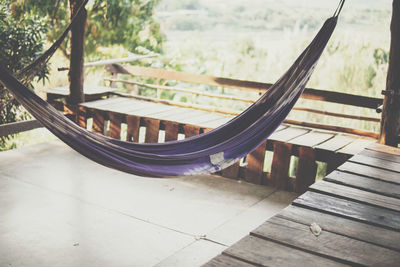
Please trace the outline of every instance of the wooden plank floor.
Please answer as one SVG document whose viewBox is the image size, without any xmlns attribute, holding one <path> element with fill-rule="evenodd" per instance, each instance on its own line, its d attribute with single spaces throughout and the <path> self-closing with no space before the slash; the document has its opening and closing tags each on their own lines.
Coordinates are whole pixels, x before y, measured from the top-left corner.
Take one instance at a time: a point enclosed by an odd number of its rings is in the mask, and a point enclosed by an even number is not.
<svg viewBox="0 0 400 267">
<path fill-rule="evenodd" d="M 215 112 L 204 111 L 191 108 L 178 107 L 165 104 L 151 102 L 130 98 L 118 97 L 111 98 L 88 102 L 80 105 L 86 108 L 108 112 L 112 112 L 168 121 L 173 121 L 182 124 L 190 124 L 205 128 L 215 128 L 230 120 L 233 116 Z M 288 143 L 300 146 L 314 147 L 321 150 L 346 154 L 353 155 L 359 152 L 367 146 L 376 141 L 371 138 L 314 129 L 304 127 L 285 125 L 281 127 L 270 136 L 270 140 L 275 141 Z"/>
<path fill-rule="evenodd" d="M 321 181 L 316 183 L 304 194 L 299 197 L 288 207 L 264 223 L 238 242 L 207 263 L 206 266 L 339 266 L 344 265 L 363 266 L 399 266 L 400 262 L 400 150 L 377 144 L 371 144 Z"/>
</svg>

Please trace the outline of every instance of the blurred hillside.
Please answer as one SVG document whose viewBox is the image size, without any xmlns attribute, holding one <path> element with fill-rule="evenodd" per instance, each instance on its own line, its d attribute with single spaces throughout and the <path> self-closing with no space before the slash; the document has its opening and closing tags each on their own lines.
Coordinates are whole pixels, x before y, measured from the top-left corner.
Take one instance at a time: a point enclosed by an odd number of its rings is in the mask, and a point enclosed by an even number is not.
<svg viewBox="0 0 400 267">
<path fill-rule="evenodd" d="M 236 0 L 163 0 L 158 6 L 156 15 L 167 38 L 165 46 L 165 55 L 175 62 L 179 62 L 181 68 L 186 71 L 270 82 L 275 81 L 285 71 L 313 37 L 325 20 L 332 15 L 339 1 L 295 0 L 274 1 L 270 0 L 254 0 L 250 1 Z M 365 95 L 377 95 L 384 86 L 386 57 L 389 47 L 389 27 L 391 15 L 391 0 L 355 0 L 346 2 L 333 37 L 316 71 L 310 82 L 311 86 L 333 89 L 339 91 L 351 90 Z"/>
</svg>

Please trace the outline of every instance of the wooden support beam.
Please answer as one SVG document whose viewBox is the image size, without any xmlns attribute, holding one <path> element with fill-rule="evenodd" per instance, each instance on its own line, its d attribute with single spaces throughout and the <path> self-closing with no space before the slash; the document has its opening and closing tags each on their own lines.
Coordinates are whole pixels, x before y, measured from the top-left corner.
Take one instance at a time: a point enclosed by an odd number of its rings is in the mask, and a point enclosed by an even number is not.
<svg viewBox="0 0 400 267">
<path fill-rule="evenodd" d="M 145 140 L 146 143 L 158 143 L 159 135 L 160 124 L 160 120 L 149 118 L 143 118 L 145 125 L 146 129 Z"/>
<path fill-rule="evenodd" d="M 179 124 L 178 123 L 167 121 L 169 122 L 164 122 L 165 132 L 165 142 L 172 141 L 174 141 L 178 139 L 179 128 Z"/>
<path fill-rule="evenodd" d="M 187 124 L 189 125 L 184 125 L 184 130 L 185 138 L 187 138 L 199 135 L 200 133 L 200 128 L 199 126 L 191 125 Z"/>
<path fill-rule="evenodd" d="M 35 129 L 43 127 L 41 123 L 39 121 L 35 120 L 29 120 L 25 121 L 16 122 L 5 124 L 0 125 L 0 137 L 6 136 Z"/>
<path fill-rule="evenodd" d="M 84 35 L 87 16 L 87 10 L 83 7 L 83 9 L 79 15 L 76 19 L 76 23 L 72 26 L 71 31 L 71 44 L 70 65 L 70 69 L 68 75 L 70 86 L 70 104 L 76 104 L 81 103 L 85 101 L 84 96 L 83 88 L 84 76 Z M 77 13 L 84 0 L 70 0 L 70 4 L 71 18 Z"/>
<path fill-rule="evenodd" d="M 87 124 L 87 119 L 86 108 L 84 107 L 81 106 L 77 107 L 76 123 L 81 127 L 85 128 L 86 130 Z"/>
<path fill-rule="evenodd" d="M 105 118 L 104 113 L 101 111 L 95 111 L 91 114 L 93 114 L 93 124 L 92 131 L 99 134 L 104 134 L 104 130 Z"/>
<path fill-rule="evenodd" d="M 109 114 L 110 124 L 110 137 L 116 139 L 120 139 L 121 137 L 121 124 L 123 119 L 122 115 L 115 113 L 111 113 Z"/>
<path fill-rule="evenodd" d="M 274 153 L 271 171 L 271 176 L 269 184 L 278 188 L 278 189 L 285 190 L 287 189 L 289 181 L 288 170 L 289 172 L 290 163 L 292 152 L 292 144 L 287 143 L 275 142 L 274 145 Z"/>
<path fill-rule="evenodd" d="M 400 128 L 400 0 L 393 0 L 393 6 L 391 26 L 391 40 L 388 71 L 386 89 L 383 93 L 385 96 L 383 106 L 381 125 L 381 130 L 379 139 L 379 143 L 397 147 L 399 142 Z"/>
<path fill-rule="evenodd" d="M 236 179 L 239 177 L 240 166 L 239 162 L 237 162 L 232 165 L 226 168 L 221 171 L 222 176 L 227 178 Z"/>
<path fill-rule="evenodd" d="M 316 157 L 315 150 L 311 147 L 301 146 L 298 148 L 299 158 L 297 171 L 296 178 L 296 184 L 295 191 L 301 194 L 305 193 L 310 185 L 314 184 L 317 171 Z"/>
<path fill-rule="evenodd" d="M 127 125 L 127 141 L 132 142 L 138 142 L 139 140 L 140 121 L 140 117 L 135 116 L 127 115 L 126 119 Z"/>
<path fill-rule="evenodd" d="M 245 174 L 245 180 L 248 182 L 256 184 L 262 184 L 264 183 L 263 178 L 263 174 L 264 164 L 266 149 L 266 141 L 265 141 L 252 152 L 247 155 L 247 164 Z"/>
</svg>

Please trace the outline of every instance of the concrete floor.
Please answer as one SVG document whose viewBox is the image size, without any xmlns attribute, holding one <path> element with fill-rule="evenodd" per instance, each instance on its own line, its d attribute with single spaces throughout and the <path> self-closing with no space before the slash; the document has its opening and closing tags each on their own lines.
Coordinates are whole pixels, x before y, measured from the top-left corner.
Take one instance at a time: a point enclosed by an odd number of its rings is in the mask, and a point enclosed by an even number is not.
<svg viewBox="0 0 400 267">
<path fill-rule="evenodd" d="M 0 153 L 0 266 L 199 266 L 212 258 L 289 204 L 295 198 L 294 194 L 278 191 L 273 188 L 254 185 L 214 176 L 196 176 L 167 179 L 159 179 L 138 177 L 103 167 L 83 157 L 62 143 L 57 141 Z"/>
</svg>

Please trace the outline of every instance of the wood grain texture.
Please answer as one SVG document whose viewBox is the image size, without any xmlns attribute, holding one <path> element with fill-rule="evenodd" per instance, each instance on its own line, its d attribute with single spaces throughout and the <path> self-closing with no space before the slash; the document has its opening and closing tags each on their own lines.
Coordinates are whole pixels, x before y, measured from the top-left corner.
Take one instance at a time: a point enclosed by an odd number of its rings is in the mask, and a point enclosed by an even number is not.
<svg viewBox="0 0 400 267">
<path fill-rule="evenodd" d="M 104 134 L 104 130 L 105 120 L 104 112 L 103 111 L 95 110 L 93 113 L 92 111 L 93 123 L 92 131 L 99 134 Z"/>
<path fill-rule="evenodd" d="M 245 180 L 248 182 L 258 184 L 263 184 L 263 174 L 264 164 L 266 149 L 266 141 L 265 141 L 253 151 L 247 155 L 246 159 L 247 161 L 247 165 L 245 171 Z"/>
<path fill-rule="evenodd" d="M 375 143 L 371 143 L 367 148 L 369 150 L 377 151 L 379 152 L 386 153 L 391 155 L 398 156 L 400 157 L 400 150 L 399 148 L 391 147 L 384 145 L 380 144 L 373 142 Z"/>
<path fill-rule="evenodd" d="M 400 198 L 400 185 L 398 185 L 380 180 L 372 179 L 354 174 L 338 171 L 334 171 L 325 177 L 324 180 L 331 182 L 337 183 L 349 187 L 361 189 L 365 191 L 371 192 L 391 197 L 396 198 Z"/>
<path fill-rule="evenodd" d="M 110 106 L 112 108 L 119 105 L 129 102 L 129 99 L 121 97 L 111 97 L 113 98 L 102 99 L 88 102 L 82 103 L 79 105 L 86 108 L 99 109 L 105 111 L 109 111 Z"/>
<path fill-rule="evenodd" d="M 70 12 L 71 20 L 77 13 L 76 23 L 72 24 L 71 29 L 70 48 L 71 46 L 70 59 L 70 66 L 68 74 L 69 85 L 70 89 L 70 93 L 69 100 L 70 104 L 76 104 L 81 103 L 85 101 L 83 90 L 84 76 L 84 67 L 85 35 L 85 30 L 87 18 L 87 12 L 84 6 L 78 14 L 80 7 L 84 1 L 82 0 L 70 0 Z"/>
<path fill-rule="evenodd" d="M 305 207 L 331 214 L 348 218 L 374 225 L 379 226 L 398 231 L 400 230 L 400 213 L 398 212 L 353 201 L 343 199 L 314 192 L 308 191 L 295 200 L 292 204 L 298 206 Z"/>
<path fill-rule="evenodd" d="M 201 266 L 206 267 L 252 267 L 257 266 L 234 258 L 226 255 L 219 255 L 207 263 Z"/>
<path fill-rule="evenodd" d="M 378 151 L 368 150 L 370 149 L 364 149 L 363 151 L 358 154 L 361 155 L 362 155 L 375 158 L 393 162 L 400 163 L 400 156 L 397 156 L 390 154 Z"/>
<path fill-rule="evenodd" d="M 301 194 L 307 191 L 308 187 L 314 183 L 316 178 L 317 168 L 315 150 L 310 147 L 302 147 L 304 146 L 298 148 L 299 158 L 296 176 L 296 192 Z"/>
<path fill-rule="evenodd" d="M 317 145 L 325 142 L 333 138 L 335 135 L 331 133 L 320 132 L 316 131 L 312 131 L 308 133 L 300 136 L 291 140 L 290 142 L 297 145 L 302 146 L 313 147 Z"/>
<path fill-rule="evenodd" d="M 324 181 L 320 181 L 310 187 L 310 190 L 316 192 L 333 196 L 354 201 L 362 203 L 366 203 L 372 205 L 400 212 L 400 200 L 398 199 L 362 190 Z"/>
<path fill-rule="evenodd" d="M 223 177 L 234 179 L 238 179 L 239 177 L 240 166 L 239 162 L 237 162 L 232 165 L 222 170 L 221 173 Z"/>
<path fill-rule="evenodd" d="M 191 125 L 184 125 L 184 130 L 185 138 L 187 138 L 195 136 L 200 134 L 200 128 L 199 126 Z"/>
<path fill-rule="evenodd" d="M 218 86 L 228 87 L 249 90 L 256 90 L 262 92 L 270 88 L 271 84 L 227 78 L 195 74 L 144 67 L 113 64 L 111 69 L 120 73 L 148 77 L 170 80 L 176 80 L 193 83 L 197 83 Z M 308 99 L 324 101 L 344 104 L 375 109 L 382 104 L 382 99 L 377 98 L 354 95 L 343 93 L 316 89 L 306 88 L 301 97 Z"/>
<path fill-rule="evenodd" d="M 399 173 L 387 170 L 385 170 L 374 167 L 351 162 L 347 162 L 342 165 L 338 167 L 338 170 L 356 174 L 376 179 L 382 180 L 393 183 L 400 184 L 400 177 Z"/>
<path fill-rule="evenodd" d="M 356 129 L 339 126 L 330 125 L 317 123 L 302 121 L 300 121 L 287 119 L 283 122 L 293 125 L 302 126 L 310 128 L 321 129 L 330 131 L 339 132 L 356 135 L 361 136 L 368 137 L 376 139 L 378 138 L 378 134 L 374 132 Z"/>
<path fill-rule="evenodd" d="M 366 147 L 372 143 L 376 142 L 376 140 L 372 139 L 359 138 L 355 140 L 337 151 L 339 153 L 354 155 L 362 151 Z"/>
<path fill-rule="evenodd" d="M 41 123 L 39 121 L 35 120 L 25 120 L 27 121 L 22 121 L 11 123 L 4 124 L 0 125 L 0 137 L 7 136 L 13 134 L 15 134 L 31 130 L 43 127 Z"/>
<path fill-rule="evenodd" d="M 386 86 L 386 92 L 383 103 L 383 107 L 381 125 L 381 130 L 379 140 L 380 143 L 392 146 L 397 147 L 399 143 L 400 129 L 400 74 L 399 76 L 400 68 L 400 1 L 394 0 L 392 6 L 392 16 L 390 28 L 391 32 L 391 39 Z"/>
<path fill-rule="evenodd" d="M 291 205 L 278 214 L 277 217 L 282 218 L 309 226 L 315 222 L 322 228 L 322 231 L 327 231 L 370 243 L 398 251 L 400 251 L 400 232 L 394 231 L 379 227 L 332 215 L 321 212 L 295 206 Z"/>
<path fill-rule="evenodd" d="M 378 168 L 395 172 L 399 173 L 399 177 L 400 175 L 400 163 L 398 163 L 391 161 L 380 159 L 379 158 L 366 156 L 362 154 L 358 154 L 349 159 L 350 162 L 352 162 L 370 166 Z"/>
<path fill-rule="evenodd" d="M 138 142 L 139 140 L 140 121 L 140 117 L 128 115 L 126 116 L 127 128 L 127 141 L 132 142 Z"/>
<path fill-rule="evenodd" d="M 278 132 L 275 132 L 270 135 L 269 140 L 274 141 L 286 142 L 297 137 L 305 134 L 309 132 L 310 130 L 297 127 L 289 127 L 287 128 L 282 130 Z"/>
<path fill-rule="evenodd" d="M 258 266 L 336 266 L 344 266 L 340 262 L 336 262 L 332 260 L 305 252 L 297 249 L 267 240 L 253 236 L 247 236 L 223 252 L 223 255 L 234 257 Z"/>
<path fill-rule="evenodd" d="M 160 120 L 157 120 L 149 118 L 143 118 L 146 129 L 145 139 L 145 143 L 158 143 L 159 134 L 160 124 Z"/>
<path fill-rule="evenodd" d="M 177 140 L 179 131 L 179 124 L 174 122 L 169 121 L 165 121 L 164 123 L 165 133 L 165 140 L 166 142 L 170 141 L 174 141 Z"/>
<path fill-rule="evenodd" d="M 292 144 L 276 142 L 274 145 L 274 152 L 272 164 L 271 169 L 270 181 L 271 185 L 284 190 L 288 187 L 289 179 L 288 173 L 290 164 L 290 160 L 292 152 Z"/>
<path fill-rule="evenodd" d="M 109 113 L 110 125 L 110 137 L 116 139 L 120 139 L 121 137 L 121 125 L 123 117 L 122 115 L 114 113 Z"/>
<path fill-rule="evenodd" d="M 342 148 L 354 141 L 354 140 L 358 138 L 356 136 L 346 135 L 337 135 L 331 139 L 327 140 L 327 141 L 320 144 L 315 147 L 317 149 L 332 151 L 337 151 Z"/>
<path fill-rule="evenodd" d="M 320 235 L 316 236 L 310 231 L 309 226 L 298 223 L 281 218 L 274 217 L 250 233 L 255 236 L 272 240 L 286 245 L 293 246 L 313 254 L 316 254 L 340 261 L 345 261 L 350 265 L 359 264 L 364 265 L 397 266 L 400 261 L 400 253 L 395 251 L 372 244 L 326 231 L 322 231 Z"/>
<path fill-rule="evenodd" d="M 77 112 L 77 124 L 81 127 L 86 129 L 87 125 L 87 115 L 86 108 L 79 106 L 78 105 Z"/>
</svg>

